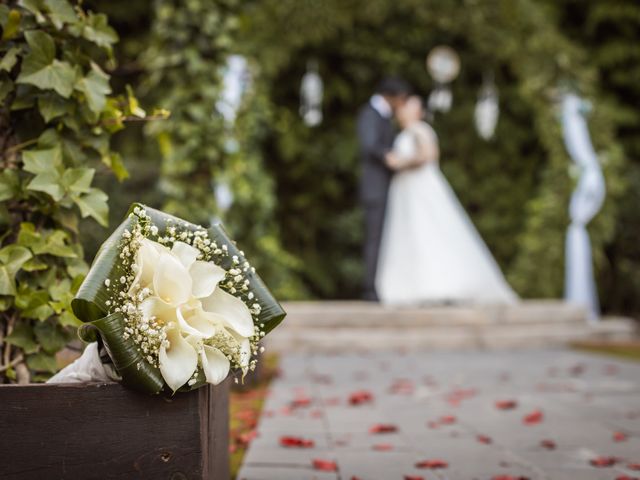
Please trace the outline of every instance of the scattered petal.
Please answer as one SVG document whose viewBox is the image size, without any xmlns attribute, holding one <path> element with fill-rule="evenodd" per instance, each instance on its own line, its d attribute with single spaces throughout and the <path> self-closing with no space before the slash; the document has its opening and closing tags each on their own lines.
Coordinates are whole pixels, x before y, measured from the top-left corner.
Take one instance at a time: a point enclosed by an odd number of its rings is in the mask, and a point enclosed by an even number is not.
<svg viewBox="0 0 640 480">
<path fill-rule="evenodd" d="M 496 409 L 497 408 L 501 410 L 508 410 L 515 409 L 518 405 L 517 401 L 513 400 L 500 400 L 495 402 Z"/>
<path fill-rule="evenodd" d="M 301 437 L 293 436 L 281 436 L 279 442 L 282 447 L 292 448 L 290 447 L 299 448 L 312 448 L 315 446 L 315 442 L 313 440 L 307 439 Z"/>
<path fill-rule="evenodd" d="M 630 463 L 625 467 L 627 468 L 634 471 L 640 471 L 640 463 Z"/>
<path fill-rule="evenodd" d="M 423 476 L 415 475 L 404 475 L 403 479 L 406 480 L 425 480 Z"/>
<path fill-rule="evenodd" d="M 365 403 L 369 403 L 373 401 L 373 395 L 368 391 L 364 390 L 360 390 L 352 393 L 349 397 L 349 403 L 352 405 L 360 405 Z"/>
<path fill-rule="evenodd" d="M 370 433 L 374 434 L 389 433 L 393 433 L 398 431 L 398 430 L 397 426 L 390 424 L 376 424 L 371 427 L 369 431 Z"/>
<path fill-rule="evenodd" d="M 627 434 L 623 432 L 618 431 L 613 433 L 613 441 L 616 442 L 622 442 L 627 440 L 628 439 L 628 435 Z"/>
<path fill-rule="evenodd" d="M 394 449 L 393 445 L 385 443 L 381 443 L 383 444 L 374 444 L 372 447 L 373 450 L 380 451 L 390 451 Z"/>
<path fill-rule="evenodd" d="M 446 461 L 438 459 L 431 459 L 429 460 L 424 460 L 419 462 L 415 464 L 415 468 L 422 469 L 443 469 L 448 468 L 449 464 Z"/>
<path fill-rule="evenodd" d="M 445 415 L 447 416 L 442 416 L 439 421 L 441 423 L 439 424 L 448 425 L 456 423 L 457 419 L 455 416 L 451 415 Z"/>
<path fill-rule="evenodd" d="M 601 456 L 590 460 L 590 464 L 595 467 L 601 468 L 604 467 L 609 467 L 614 466 L 618 459 L 616 457 L 608 456 Z"/>
<path fill-rule="evenodd" d="M 548 439 L 544 439 L 540 442 L 540 446 L 548 450 L 555 450 L 557 446 L 555 442 L 552 440 Z"/>
<path fill-rule="evenodd" d="M 498 475 L 493 477 L 492 476 L 492 480 L 530 480 L 529 477 L 523 476 L 502 475 Z"/>
<path fill-rule="evenodd" d="M 476 438 L 478 442 L 485 444 L 491 444 L 492 442 L 492 438 L 488 436 L 480 434 Z"/>
<path fill-rule="evenodd" d="M 534 425 L 539 423 L 543 421 L 544 416 L 542 411 L 538 409 L 537 409 L 526 415 L 523 419 L 523 423 L 526 425 Z"/>
<path fill-rule="evenodd" d="M 313 469 L 321 471 L 336 471 L 338 470 L 336 462 L 328 460 L 320 459 L 313 459 L 312 461 Z"/>
</svg>

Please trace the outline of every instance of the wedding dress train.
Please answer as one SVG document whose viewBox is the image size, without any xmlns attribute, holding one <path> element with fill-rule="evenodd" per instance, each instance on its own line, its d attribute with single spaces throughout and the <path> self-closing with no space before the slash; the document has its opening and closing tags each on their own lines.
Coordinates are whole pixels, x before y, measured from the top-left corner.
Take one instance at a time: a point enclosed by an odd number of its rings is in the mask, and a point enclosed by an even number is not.
<svg viewBox="0 0 640 480">
<path fill-rule="evenodd" d="M 382 303 L 394 305 L 417 305 L 425 303 L 456 302 L 487 303 L 514 303 L 518 298 L 504 278 L 497 264 L 440 170 L 437 156 L 420 167 L 397 172 L 393 178 L 390 188 L 376 280 L 377 292 Z M 422 136 L 423 141 L 438 142 L 435 133 L 428 124 L 420 122 L 401 132 L 395 142 L 393 150 L 397 157 L 408 161 L 416 155 L 416 136 Z"/>
</svg>

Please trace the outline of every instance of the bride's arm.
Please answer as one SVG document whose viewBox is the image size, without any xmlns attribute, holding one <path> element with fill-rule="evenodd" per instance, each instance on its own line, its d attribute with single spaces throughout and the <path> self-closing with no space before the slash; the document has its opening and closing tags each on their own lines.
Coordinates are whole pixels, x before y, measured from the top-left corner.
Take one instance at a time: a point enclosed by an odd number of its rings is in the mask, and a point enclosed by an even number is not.
<svg viewBox="0 0 640 480">
<path fill-rule="evenodd" d="M 414 154 L 402 157 L 397 155 L 393 156 L 393 153 L 387 157 L 387 163 L 390 168 L 394 170 L 402 170 L 416 168 L 421 166 L 428 162 L 433 162 L 438 160 L 439 154 L 439 150 L 437 140 L 434 133 L 423 128 L 414 128 L 411 129 L 411 134 L 414 146 Z"/>
</svg>

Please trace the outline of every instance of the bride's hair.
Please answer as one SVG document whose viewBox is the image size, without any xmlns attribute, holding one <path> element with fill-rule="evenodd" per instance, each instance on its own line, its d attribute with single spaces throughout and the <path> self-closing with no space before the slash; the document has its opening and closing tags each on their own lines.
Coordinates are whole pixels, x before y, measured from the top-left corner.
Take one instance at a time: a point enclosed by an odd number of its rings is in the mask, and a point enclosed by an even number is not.
<svg viewBox="0 0 640 480">
<path fill-rule="evenodd" d="M 393 77 L 389 76 L 380 81 L 376 88 L 376 93 L 393 97 L 407 96 L 411 94 L 412 92 L 411 86 L 403 79 L 399 77 Z"/>
</svg>

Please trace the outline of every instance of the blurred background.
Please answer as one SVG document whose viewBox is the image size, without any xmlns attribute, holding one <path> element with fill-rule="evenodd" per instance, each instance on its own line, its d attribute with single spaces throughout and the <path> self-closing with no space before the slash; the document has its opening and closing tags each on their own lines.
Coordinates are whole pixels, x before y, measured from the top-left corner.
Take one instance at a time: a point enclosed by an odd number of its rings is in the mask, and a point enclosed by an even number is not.
<svg viewBox="0 0 640 480">
<path fill-rule="evenodd" d="M 431 122 L 439 136 L 443 171 L 516 291 L 525 298 L 562 297 L 564 277 L 564 239 L 569 222 L 568 201 L 579 177 L 563 143 L 558 93 L 569 88 L 591 102 L 588 120 L 592 140 L 604 172 L 607 194 L 604 206 L 589 225 L 597 284 L 604 313 L 634 316 L 640 312 L 640 208 L 640 4 L 632 0 L 595 1 L 561 0 L 184 0 L 130 0 L 126 2 L 91 0 L 85 6 L 107 14 L 121 41 L 115 46 L 112 78 L 115 91 L 129 85 L 144 109 L 163 108 L 172 112 L 168 120 L 144 122 L 115 134 L 115 146 L 131 174 L 117 183 L 105 170 L 100 186 L 110 195 L 111 229 L 118 224 L 132 201 L 140 201 L 202 224 L 222 220 L 277 295 L 283 299 L 339 299 L 360 297 L 362 220 L 357 200 L 358 161 L 355 128 L 355 115 L 382 76 L 393 73 L 406 78 L 425 99 L 442 87 L 451 91 L 451 106 L 435 112 Z M 460 62 L 459 76 L 445 86 L 435 81 L 424 66 L 427 55 L 438 45 L 451 46 Z M 88 258 L 92 258 L 108 231 L 87 220 L 84 239 Z M 490 120 L 474 118 L 479 102 L 488 97 L 500 108 L 494 132 Z"/>
</svg>

